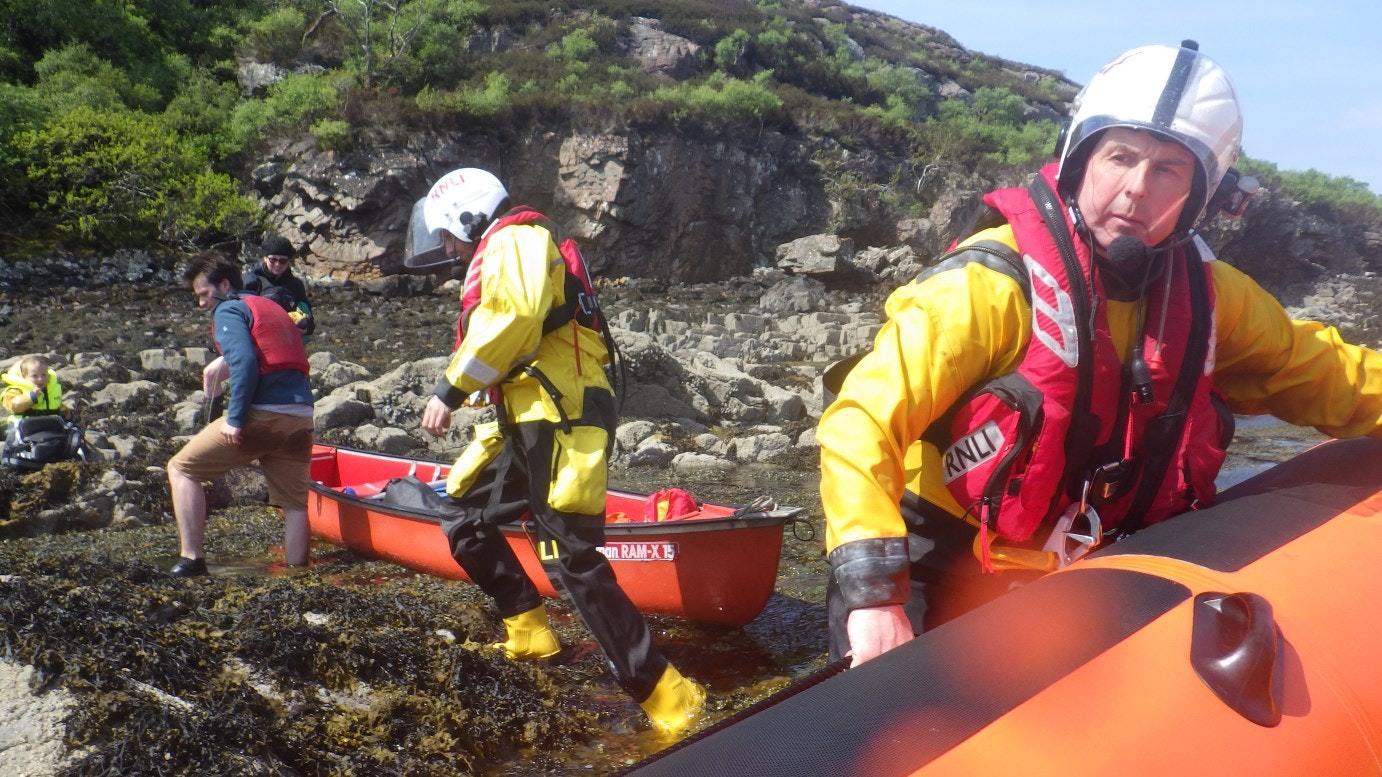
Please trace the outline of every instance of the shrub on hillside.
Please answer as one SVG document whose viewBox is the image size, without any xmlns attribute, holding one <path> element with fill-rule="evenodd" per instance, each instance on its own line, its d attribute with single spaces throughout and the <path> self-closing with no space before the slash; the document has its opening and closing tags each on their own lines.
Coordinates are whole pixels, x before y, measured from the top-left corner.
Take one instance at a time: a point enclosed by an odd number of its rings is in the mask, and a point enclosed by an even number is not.
<svg viewBox="0 0 1382 777">
<path fill-rule="evenodd" d="M 271 11 L 261 18 L 250 23 L 245 33 L 244 40 L 249 53 L 257 60 L 270 62 L 285 63 L 293 61 L 301 48 L 308 21 L 302 11 L 291 6 L 285 6 Z"/>
<path fill-rule="evenodd" d="M 236 147 L 229 130 L 230 122 L 240 98 L 239 91 L 235 84 L 217 79 L 204 70 L 197 70 L 189 75 L 165 108 L 163 114 L 170 127 L 182 136 L 202 143 L 214 160 L 234 151 Z"/>
<path fill-rule="evenodd" d="M 696 84 L 684 82 L 656 90 L 650 97 L 674 120 L 691 120 L 714 126 L 726 126 L 740 124 L 759 124 L 776 117 L 782 106 L 782 101 L 768 85 L 772 71 L 764 71 L 752 80 L 746 81 L 716 73 L 706 80 Z"/>
<path fill-rule="evenodd" d="M 466 87 L 453 92 L 445 92 L 425 88 L 417 95 L 416 102 L 419 108 L 425 112 L 437 114 L 458 114 L 463 117 L 479 119 L 489 119 L 508 113 L 512 108 L 511 83 L 507 76 L 499 72 L 490 72 L 485 77 L 483 84 Z"/>
<path fill-rule="evenodd" d="M 323 150 L 343 150 L 349 146 L 351 138 L 350 125 L 345 121 L 334 119 L 319 119 L 310 127 L 309 131 Z"/>
<path fill-rule="evenodd" d="M 78 105 L 83 105 L 106 110 L 124 108 L 152 109 L 161 103 L 160 95 L 152 87 L 132 80 L 129 74 L 94 54 L 86 43 L 72 43 L 46 53 L 34 66 L 36 77 L 35 89 L 55 111 Z"/>
<path fill-rule="evenodd" d="M 1273 163 L 1244 157 L 1235 166 L 1243 172 L 1257 177 L 1265 187 L 1286 192 L 1308 209 L 1323 211 L 1323 215 L 1332 215 L 1375 222 L 1382 217 L 1382 196 L 1373 193 L 1366 183 L 1346 176 L 1331 176 L 1314 169 L 1303 171 L 1281 170 Z"/>
<path fill-rule="evenodd" d="M 299 127 L 325 116 L 332 115 L 339 109 L 340 91 L 335 76 L 328 73 L 318 74 L 295 74 L 287 76 L 271 85 L 265 98 L 245 100 L 236 107 L 230 118 L 230 135 L 234 144 L 239 147 L 251 144 L 270 131 Z"/>
<path fill-rule="evenodd" d="M 253 203 L 239 195 L 229 177 L 212 171 L 204 149 L 173 132 L 161 116 L 134 111 L 100 111 L 78 105 L 39 128 L 17 133 L 13 147 L 27 158 L 26 171 L 34 214 L 28 229 L 38 236 L 52 235 L 58 245 L 103 249 L 145 246 L 153 242 L 185 242 L 206 231 L 238 232 L 251 223 L 255 213 Z"/>
<path fill-rule="evenodd" d="M 1020 96 L 1002 87 L 983 87 L 976 92 L 970 104 L 960 100 L 945 100 L 940 104 L 937 116 L 924 122 L 919 129 L 924 143 L 937 158 L 963 160 L 979 158 L 1005 166 L 1022 167 L 1043 159 L 1051 153 L 1058 130 L 1055 123 L 1049 120 L 1029 121 L 1024 120 L 1024 102 Z"/>
</svg>

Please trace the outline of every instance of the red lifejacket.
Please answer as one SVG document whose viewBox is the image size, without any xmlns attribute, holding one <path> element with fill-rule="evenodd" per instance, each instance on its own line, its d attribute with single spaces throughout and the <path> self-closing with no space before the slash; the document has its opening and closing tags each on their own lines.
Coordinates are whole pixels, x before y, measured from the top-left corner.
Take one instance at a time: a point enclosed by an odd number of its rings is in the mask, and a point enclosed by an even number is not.
<svg viewBox="0 0 1382 777">
<path fill-rule="evenodd" d="M 263 375 L 280 370 L 294 370 L 307 375 L 310 369 L 301 331 L 278 303 L 260 296 L 247 293 L 237 298 L 249 308 L 252 320 L 250 336 L 255 348 L 258 366 L 258 374 Z M 215 337 L 215 325 L 213 320 L 211 329 L 213 342 L 218 352 L 222 353 L 220 344 Z"/>
<path fill-rule="evenodd" d="M 1145 324 L 1139 337 L 1151 378 L 1152 401 L 1137 401 L 1109 333 L 1101 276 L 1093 271 L 1087 244 L 1076 236 L 1068 211 L 1055 195 L 1055 165 L 1049 165 L 1031 187 L 993 191 L 983 199 L 1011 224 L 1030 282 L 1033 334 L 1017 370 L 976 388 L 924 438 L 941 442 L 943 477 L 959 504 L 1002 538 L 1022 544 L 1087 492 L 1105 527 L 1135 529 L 1214 500 L 1214 482 L 1232 430 L 1232 419 L 1213 391 L 1211 376 L 1214 361 L 1213 288 L 1209 264 L 1200 258 L 1200 250 L 1174 249 L 1161 259 L 1171 276 L 1168 291 L 1164 274 L 1144 294 Z"/>
<path fill-rule="evenodd" d="M 602 331 L 593 283 L 587 266 L 575 241 L 569 238 L 557 244 L 565 265 L 565 304 L 553 306 L 544 320 L 543 331 L 549 333 L 573 320 L 587 328 Z M 495 222 L 477 244 L 466 274 L 461 296 L 461 311 L 458 317 L 454 348 L 459 348 L 464 336 L 465 327 L 471 314 L 481 299 L 481 267 L 489 236 L 508 226 L 518 224 L 537 223 L 549 232 L 555 244 L 558 232 L 548 217 L 527 206 L 520 205 L 512 208 Z"/>
</svg>

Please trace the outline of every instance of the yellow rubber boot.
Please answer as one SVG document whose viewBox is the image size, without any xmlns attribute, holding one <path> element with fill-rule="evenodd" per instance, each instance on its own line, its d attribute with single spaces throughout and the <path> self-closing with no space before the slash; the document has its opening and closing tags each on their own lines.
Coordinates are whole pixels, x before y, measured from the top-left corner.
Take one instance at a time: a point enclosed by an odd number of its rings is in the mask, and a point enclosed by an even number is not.
<svg viewBox="0 0 1382 777">
<path fill-rule="evenodd" d="M 655 686 L 651 695 L 640 704 L 656 729 L 668 734 L 681 734 L 701 716 L 705 705 L 706 693 L 704 687 L 684 676 L 670 663 Z"/>
<path fill-rule="evenodd" d="M 512 660 L 537 660 L 550 658 L 560 652 L 561 646 L 557 636 L 550 626 L 544 607 L 540 605 L 534 609 L 503 619 L 507 634 L 507 640 L 497 646 L 503 648 L 507 657 Z"/>
</svg>

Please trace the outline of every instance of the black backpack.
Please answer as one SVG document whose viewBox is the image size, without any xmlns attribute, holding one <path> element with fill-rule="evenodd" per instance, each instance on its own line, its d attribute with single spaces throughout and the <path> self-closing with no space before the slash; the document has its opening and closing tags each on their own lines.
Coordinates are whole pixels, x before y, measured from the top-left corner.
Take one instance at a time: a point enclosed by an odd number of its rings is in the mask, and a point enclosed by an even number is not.
<svg viewBox="0 0 1382 777">
<path fill-rule="evenodd" d="M 11 468 L 24 471 L 36 471 L 48 463 L 79 458 L 86 459 L 81 429 L 55 413 L 18 418 L 11 425 L 7 433 L 0 463 Z"/>
</svg>

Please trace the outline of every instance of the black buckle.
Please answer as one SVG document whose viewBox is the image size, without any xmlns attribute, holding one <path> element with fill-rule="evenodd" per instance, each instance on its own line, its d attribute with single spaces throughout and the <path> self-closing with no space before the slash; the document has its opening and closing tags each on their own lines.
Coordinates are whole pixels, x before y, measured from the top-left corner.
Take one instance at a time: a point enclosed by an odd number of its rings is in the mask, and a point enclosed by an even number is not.
<svg viewBox="0 0 1382 777">
<path fill-rule="evenodd" d="M 1124 459 L 1094 468 L 1089 477 L 1090 491 L 1097 494 L 1101 500 L 1108 500 L 1113 498 L 1123 484 L 1123 480 L 1130 474 L 1132 468 L 1130 459 Z"/>
</svg>

